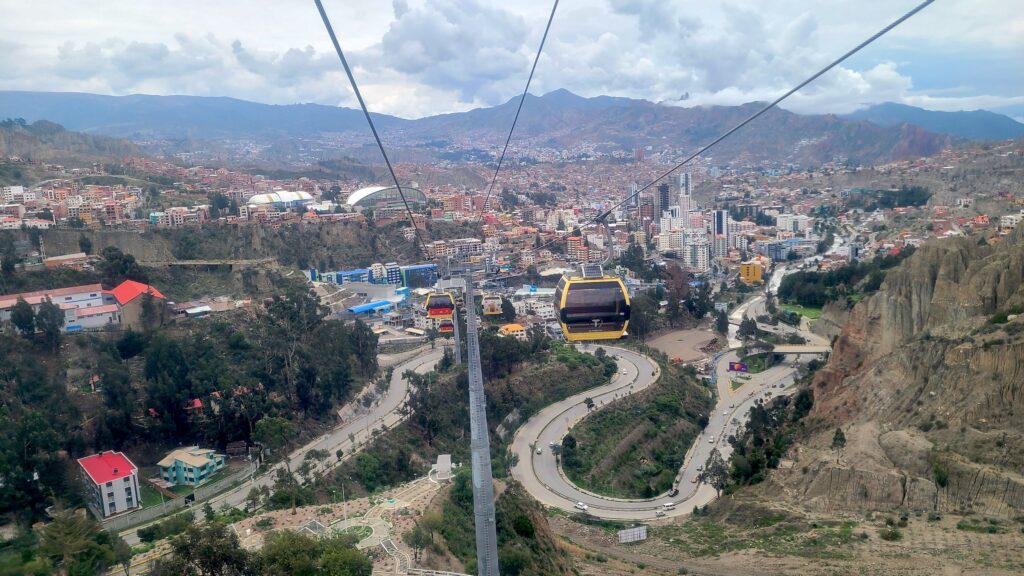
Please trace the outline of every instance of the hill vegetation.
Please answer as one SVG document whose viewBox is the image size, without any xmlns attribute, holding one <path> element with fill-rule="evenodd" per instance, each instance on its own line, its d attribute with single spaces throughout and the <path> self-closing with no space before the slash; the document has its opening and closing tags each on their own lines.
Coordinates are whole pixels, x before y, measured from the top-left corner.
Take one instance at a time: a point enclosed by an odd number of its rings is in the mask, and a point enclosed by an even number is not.
<svg viewBox="0 0 1024 576">
<path fill-rule="evenodd" d="M 222 450 L 228 442 L 260 440 L 260 425 L 265 419 L 283 423 L 294 432 L 274 439 L 280 449 L 316 432 L 318 423 L 328 424 L 333 418 L 332 406 L 346 400 L 376 375 L 376 336 L 362 323 L 347 324 L 324 321 L 324 310 L 304 286 L 285 285 L 282 293 L 267 304 L 265 313 L 226 315 L 207 321 L 157 327 L 155 315 L 148 318 L 153 326 L 143 331 L 66 337 L 57 353 L 39 337 L 0 334 L 0 379 L 5 406 L 0 412 L 0 474 L 5 479 L 0 491 L 0 514 L 15 515 L 27 523 L 38 517 L 43 507 L 56 500 L 70 507 L 83 502 L 74 459 L 99 450 L 125 450 L 142 466 L 159 458 L 168 449 L 178 445 L 201 444 Z"/>
<path fill-rule="evenodd" d="M 498 496 L 495 503 L 499 551 L 499 568 L 501 573 L 523 576 L 540 576 L 572 574 L 572 563 L 566 552 L 562 550 L 548 527 L 543 508 L 527 494 L 520 484 L 513 481 Z M 438 524 L 442 540 L 435 545 L 435 552 L 446 550 L 460 560 L 466 573 L 477 573 L 472 486 L 472 476 L 467 466 L 459 471 L 442 506 L 442 515 Z M 426 540 L 414 532 L 410 539 L 414 542 Z"/>
<path fill-rule="evenodd" d="M 834 270 L 824 272 L 808 271 L 799 271 L 784 277 L 778 291 L 780 301 L 812 308 L 820 308 L 830 302 L 841 302 L 849 306 L 866 295 L 873 294 L 880 288 L 887 272 L 914 253 L 914 247 L 903 249 L 899 254 L 885 256 L 868 261 L 855 262 Z"/>
<path fill-rule="evenodd" d="M 488 408 L 488 423 L 492 431 L 492 459 L 495 478 L 507 477 L 510 465 L 506 448 L 515 428 L 543 406 L 605 382 L 614 370 L 614 365 L 552 341 L 540 331 L 532 331 L 527 342 L 498 336 L 492 329 L 481 332 L 480 344 Z M 382 434 L 360 454 L 340 467 L 334 478 L 352 477 L 367 492 L 396 485 L 425 474 L 438 454 L 451 454 L 454 462 L 469 462 L 468 378 L 465 366 L 455 366 L 453 357 L 446 354 L 437 371 L 425 374 L 405 373 L 412 386 L 408 403 L 409 419 Z"/>
<path fill-rule="evenodd" d="M 580 487 L 605 495 L 628 498 L 648 498 L 669 490 L 686 453 L 707 420 L 712 404 L 709 394 L 698 382 L 692 369 L 670 366 L 663 354 L 653 353 L 661 366 L 661 378 L 647 389 L 614 402 L 589 415 L 576 425 L 563 440 L 560 459 L 567 476 Z"/>
<path fill-rule="evenodd" d="M 62 163 L 78 163 L 107 162 L 129 156 L 141 154 L 137 146 L 126 140 L 104 136 L 88 135 L 66 130 L 63 126 L 44 119 L 38 120 L 30 124 L 21 118 L 0 121 L 0 157 L 5 158 L 15 156 L 28 160 Z"/>
<path fill-rule="evenodd" d="M 288 530 L 271 532 L 262 547 L 256 551 L 248 551 L 240 545 L 239 536 L 227 525 L 217 521 L 200 526 L 192 526 L 171 541 L 171 554 L 158 562 L 152 573 L 156 576 L 203 576 L 215 574 L 225 576 L 267 576 L 290 575 L 319 576 L 370 576 L 373 567 L 370 559 L 355 547 L 355 539 L 346 535 L 318 539 Z"/>
</svg>

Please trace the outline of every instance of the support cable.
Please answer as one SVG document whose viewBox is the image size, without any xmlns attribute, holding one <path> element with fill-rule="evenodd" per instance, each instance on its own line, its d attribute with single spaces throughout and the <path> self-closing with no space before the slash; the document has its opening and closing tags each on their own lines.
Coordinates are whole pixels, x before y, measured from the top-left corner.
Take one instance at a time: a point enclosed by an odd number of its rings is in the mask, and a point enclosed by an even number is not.
<svg viewBox="0 0 1024 576">
<path fill-rule="evenodd" d="M 355 79 L 328 17 L 320 0 L 314 0 L 323 22 L 351 85 L 360 106 L 368 123 L 374 138 L 403 203 L 417 239 L 424 254 L 428 253 L 425 245 L 420 235 L 411 209 L 381 140 Z"/>
<path fill-rule="evenodd" d="M 618 203 L 609 208 L 587 223 L 578 226 L 566 233 L 559 235 L 540 246 L 536 250 L 544 248 L 570 235 L 592 226 L 608 216 L 613 211 L 650 188 L 660 181 L 736 132 L 827 72 L 875 41 L 934 2 L 936 0 L 925 0 L 909 11 L 817 72 L 721 135 L 692 154 L 685 159 Z"/>
<path fill-rule="evenodd" d="M 482 216 L 488 201 L 491 196 L 496 180 L 501 168 L 527 94 L 550 29 L 557 9 L 559 0 L 555 0 L 544 32 L 523 92 L 520 99 L 514 118 L 501 154 L 498 161 L 497 166 L 489 186 L 485 199 L 475 220 L 478 221 Z"/>
</svg>

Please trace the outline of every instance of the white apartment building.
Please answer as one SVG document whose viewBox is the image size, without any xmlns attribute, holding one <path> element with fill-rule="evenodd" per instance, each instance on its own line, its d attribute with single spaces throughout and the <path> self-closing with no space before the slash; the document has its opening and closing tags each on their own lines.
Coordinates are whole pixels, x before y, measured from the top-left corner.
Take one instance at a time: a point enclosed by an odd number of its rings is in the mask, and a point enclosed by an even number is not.
<svg viewBox="0 0 1024 576">
<path fill-rule="evenodd" d="M 79 459 L 78 462 L 84 472 L 83 477 L 86 488 L 86 500 L 92 510 L 103 518 L 141 508 L 142 504 L 138 481 L 137 467 L 121 452 L 108 451 Z"/>
</svg>

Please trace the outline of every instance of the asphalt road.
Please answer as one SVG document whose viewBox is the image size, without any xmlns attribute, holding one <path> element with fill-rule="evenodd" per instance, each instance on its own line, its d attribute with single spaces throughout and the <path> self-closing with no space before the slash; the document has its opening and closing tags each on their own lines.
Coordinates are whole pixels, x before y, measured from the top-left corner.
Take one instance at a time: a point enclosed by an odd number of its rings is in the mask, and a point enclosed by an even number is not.
<svg viewBox="0 0 1024 576">
<path fill-rule="evenodd" d="M 386 395 L 371 407 L 367 413 L 342 423 L 327 434 L 291 452 L 288 461 L 293 473 L 297 470 L 308 451 L 315 449 L 326 449 L 330 455 L 325 466 L 319 466 L 318 470 L 330 468 L 338 463 L 334 452 L 339 448 L 344 450 L 346 459 L 353 454 L 353 438 L 356 450 L 362 448 L 374 429 L 384 426 L 391 428 L 403 419 L 400 409 L 408 396 L 408 383 L 401 375 L 410 369 L 422 374 L 431 371 L 442 355 L 443 350 L 439 348 L 435 350 L 406 354 L 414 356 L 394 368 L 390 385 Z M 214 509 L 225 507 L 244 507 L 246 497 L 253 488 L 273 485 L 276 470 L 285 468 L 284 462 L 279 462 L 259 476 L 209 500 Z M 139 543 L 137 531 L 140 526 L 120 533 L 128 544 L 133 546 Z M 197 520 L 202 520 L 201 502 L 192 508 Z"/>
<path fill-rule="evenodd" d="M 667 511 L 666 516 L 688 515 L 696 505 L 703 506 L 716 498 L 713 487 L 695 481 L 699 466 L 704 464 L 714 447 L 727 459 L 731 456 L 732 448 L 724 439 L 746 420 L 747 414 L 757 400 L 794 392 L 797 363 L 787 362 L 759 374 L 739 375 L 728 371 L 728 362 L 738 360 L 735 350 L 722 354 L 715 365 L 718 402 L 709 418 L 709 424 L 692 445 L 676 478 L 679 493 L 672 498 L 666 494 L 650 499 L 618 499 L 597 495 L 577 487 L 563 475 L 550 448 L 550 443 L 559 443 L 572 426 L 588 413 L 584 399 L 591 398 L 598 409 L 624 396 L 644 389 L 656 381 L 658 366 L 645 356 L 625 349 L 604 346 L 619 364 L 619 372 L 609 384 L 576 395 L 547 407 L 526 422 L 516 433 L 511 447 L 518 459 L 512 475 L 522 483 L 529 493 L 544 505 L 575 512 L 578 503 L 585 504 L 590 515 L 611 519 L 651 520 L 666 502 L 676 503 L 675 508 Z M 758 296 L 739 306 L 729 320 L 737 322 L 749 311 L 752 316 L 764 302 L 764 296 Z M 731 389 L 734 378 L 739 388 Z"/>
</svg>

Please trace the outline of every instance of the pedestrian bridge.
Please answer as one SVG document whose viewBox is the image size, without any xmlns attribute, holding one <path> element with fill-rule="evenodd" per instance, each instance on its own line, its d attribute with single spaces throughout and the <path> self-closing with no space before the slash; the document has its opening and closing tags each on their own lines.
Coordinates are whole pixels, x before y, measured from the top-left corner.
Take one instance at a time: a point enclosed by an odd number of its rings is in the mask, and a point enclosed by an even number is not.
<svg viewBox="0 0 1024 576">
<path fill-rule="evenodd" d="M 794 354 L 798 355 L 803 354 L 828 354 L 831 350 L 830 346 L 820 345 L 775 345 L 773 348 L 773 352 L 779 354 Z"/>
</svg>

